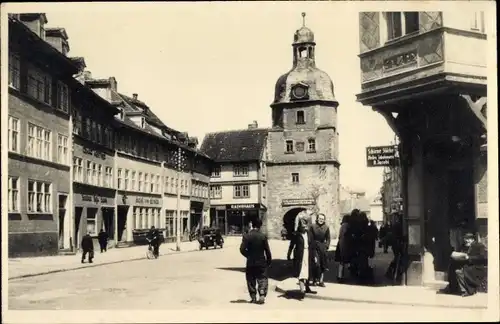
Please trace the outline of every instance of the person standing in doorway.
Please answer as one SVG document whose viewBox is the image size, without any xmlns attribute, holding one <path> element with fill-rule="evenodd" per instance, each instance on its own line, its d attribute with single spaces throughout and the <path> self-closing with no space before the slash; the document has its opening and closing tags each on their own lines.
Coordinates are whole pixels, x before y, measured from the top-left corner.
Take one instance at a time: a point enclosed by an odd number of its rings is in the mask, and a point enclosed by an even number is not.
<svg viewBox="0 0 500 324">
<path fill-rule="evenodd" d="M 101 253 L 107 251 L 107 248 L 109 236 L 107 232 L 104 231 L 104 229 L 101 229 L 100 233 L 98 235 L 98 239 L 100 246 Z"/>
<path fill-rule="evenodd" d="M 94 253 L 94 249 L 93 240 L 89 232 L 84 236 L 83 237 L 81 243 L 82 252 L 82 256 L 81 263 L 84 263 L 85 259 L 88 253 L 88 259 L 89 263 L 93 263 Z"/>
<path fill-rule="evenodd" d="M 329 248 L 330 244 L 330 232 L 329 228 L 326 224 L 326 218 L 324 214 L 321 213 L 317 215 L 315 223 L 311 225 L 311 231 L 312 239 L 316 252 L 318 259 L 316 270 L 317 274 L 314 277 L 313 285 L 316 285 L 321 287 L 325 287 L 324 280 L 324 274 L 327 270 L 327 252 Z"/>
<path fill-rule="evenodd" d="M 251 298 L 251 303 L 264 304 L 268 289 L 268 285 L 267 268 L 271 265 L 272 257 L 267 236 L 261 232 L 262 222 L 260 219 L 255 219 L 252 224 L 252 228 L 248 233 L 244 234 L 240 248 L 240 253 L 247 259 L 245 272 L 248 291 Z M 259 294 L 259 298 L 257 300 L 257 293 Z"/>
</svg>

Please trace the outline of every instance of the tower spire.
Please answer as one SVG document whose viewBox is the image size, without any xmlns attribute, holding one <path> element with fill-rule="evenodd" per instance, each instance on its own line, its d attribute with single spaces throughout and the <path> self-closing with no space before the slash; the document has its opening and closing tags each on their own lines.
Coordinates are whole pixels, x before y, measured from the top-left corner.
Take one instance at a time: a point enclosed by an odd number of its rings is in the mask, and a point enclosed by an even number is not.
<svg viewBox="0 0 500 324">
<path fill-rule="evenodd" d="M 304 12 L 302 12 L 303 26 L 304 28 L 305 26 L 305 21 L 306 13 Z"/>
</svg>

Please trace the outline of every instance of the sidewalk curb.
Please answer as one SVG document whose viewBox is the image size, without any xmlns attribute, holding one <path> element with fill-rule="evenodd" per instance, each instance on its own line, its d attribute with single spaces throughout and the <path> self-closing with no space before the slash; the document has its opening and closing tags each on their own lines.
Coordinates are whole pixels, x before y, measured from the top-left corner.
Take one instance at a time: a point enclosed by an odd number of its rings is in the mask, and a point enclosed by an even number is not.
<svg viewBox="0 0 500 324">
<path fill-rule="evenodd" d="M 305 298 L 327 301 L 333 301 L 351 303 L 358 303 L 381 304 L 389 305 L 412 306 L 424 307 L 439 308 L 462 309 L 470 309 L 483 310 L 488 308 L 488 306 L 468 306 L 458 305 L 440 304 L 434 305 L 422 303 L 408 302 L 402 302 L 382 300 L 379 301 L 366 299 L 348 298 L 328 296 L 313 294 L 306 294 Z M 272 286 L 277 293 L 286 294 L 287 290 L 278 286 L 282 282 L 275 282 Z"/>
<path fill-rule="evenodd" d="M 11 277 L 8 278 L 8 281 L 13 280 L 33 277 L 63 272 L 68 272 L 70 271 L 96 267 L 113 264 L 136 261 L 141 260 L 147 259 L 146 255 L 141 257 L 136 257 L 128 259 L 124 259 L 115 261 L 111 261 L 102 263 L 97 263 L 82 265 L 77 267 L 58 269 L 45 271 L 43 272 L 27 274 Z M 161 256 L 165 256 L 195 252 L 203 252 L 198 249 L 193 250 L 179 251 L 172 251 L 172 253 L 167 253 L 159 255 Z"/>
</svg>

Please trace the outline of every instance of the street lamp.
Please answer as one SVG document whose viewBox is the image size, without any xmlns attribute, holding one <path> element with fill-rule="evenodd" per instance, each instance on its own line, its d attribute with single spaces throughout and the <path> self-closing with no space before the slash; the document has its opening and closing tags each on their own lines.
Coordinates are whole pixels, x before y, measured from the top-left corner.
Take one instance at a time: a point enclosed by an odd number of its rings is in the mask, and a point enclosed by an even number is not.
<svg viewBox="0 0 500 324">
<path fill-rule="evenodd" d="M 177 190 L 177 208 L 176 240 L 176 251 L 180 251 L 181 235 L 181 217 L 180 212 L 181 214 L 180 206 L 181 198 L 180 183 L 181 173 L 185 167 L 185 157 L 184 152 L 181 147 L 178 147 L 176 155 L 176 160 L 177 186 L 176 184 Z"/>
</svg>

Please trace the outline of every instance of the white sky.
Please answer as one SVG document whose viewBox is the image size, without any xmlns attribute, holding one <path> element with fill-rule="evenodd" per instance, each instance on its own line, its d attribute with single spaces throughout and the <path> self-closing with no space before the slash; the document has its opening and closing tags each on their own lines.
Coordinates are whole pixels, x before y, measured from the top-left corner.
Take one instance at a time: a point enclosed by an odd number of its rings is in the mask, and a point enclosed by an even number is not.
<svg viewBox="0 0 500 324">
<path fill-rule="evenodd" d="M 277 78 L 292 67 L 292 44 L 294 31 L 302 26 L 301 11 L 307 12 L 306 24 L 316 34 L 316 66 L 328 73 L 334 82 L 336 97 L 340 104 L 338 111 L 338 130 L 340 134 L 340 184 L 367 190 L 368 195 L 375 194 L 381 186 L 381 168 L 366 168 L 365 146 L 390 144 L 394 136 L 383 117 L 355 101 L 360 88 L 358 11 L 353 7 L 338 3 L 282 3 L 260 2 L 258 6 L 247 3 L 164 3 L 145 5 L 130 3 L 111 7 L 97 3 L 87 4 L 45 4 L 43 11 L 48 15 L 48 27 L 64 27 L 69 35 L 70 56 L 83 56 L 94 77 L 102 78 L 113 76 L 117 79 L 119 92 L 129 95 L 136 92 L 168 126 L 199 137 L 200 143 L 207 132 L 244 128 L 254 119 L 263 127 L 270 126 L 274 86 Z"/>
</svg>

